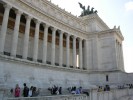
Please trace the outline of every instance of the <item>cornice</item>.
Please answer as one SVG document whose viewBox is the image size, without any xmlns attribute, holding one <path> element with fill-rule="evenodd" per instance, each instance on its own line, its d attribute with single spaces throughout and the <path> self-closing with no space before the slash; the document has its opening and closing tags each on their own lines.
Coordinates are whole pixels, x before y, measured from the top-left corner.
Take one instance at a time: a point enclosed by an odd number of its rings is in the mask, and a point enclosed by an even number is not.
<svg viewBox="0 0 133 100">
<path fill-rule="evenodd" d="M 57 5 L 56 5 L 50 1 L 46 0 L 41 0 L 44 2 L 45 2 L 50 5 L 55 9 L 57 9 L 61 12 L 69 16 L 70 16 L 76 20 L 80 22 L 82 21 L 78 18 L 78 17 L 73 15 L 73 14 L 70 13 L 72 12 L 67 12 L 66 10 L 61 8 Z"/>
<path fill-rule="evenodd" d="M 111 33 L 112 35 L 112 33 L 117 35 L 123 42 L 124 38 L 125 37 L 123 37 L 121 32 L 119 28 L 115 29 L 117 28 L 112 28 L 114 29 L 104 30 L 106 31 L 94 32 L 91 33 L 87 36 L 90 38 L 96 37 L 96 36 L 100 37 L 100 35 L 106 36 L 106 35 Z"/>
<path fill-rule="evenodd" d="M 40 10 L 39 11 L 43 13 L 45 12 L 51 16 L 51 14 L 53 18 L 54 16 L 54 19 L 65 23 L 65 24 L 69 24 L 68 25 L 77 29 L 79 29 L 83 31 L 85 31 L 85 29 L 81 27 L 83 27 L 82 19 L 81 21 L 78 17 L 77 17 L 60 8 L 56 5 L 47 0 L 38 0 L 38 2 L 36 2 L 33 0 L 19 0 L 24 3 L 25 3 L 30 6 L 31 4 L 33 8 L 34 7 L 37 7 L 35 8 Z"/>
</svg>

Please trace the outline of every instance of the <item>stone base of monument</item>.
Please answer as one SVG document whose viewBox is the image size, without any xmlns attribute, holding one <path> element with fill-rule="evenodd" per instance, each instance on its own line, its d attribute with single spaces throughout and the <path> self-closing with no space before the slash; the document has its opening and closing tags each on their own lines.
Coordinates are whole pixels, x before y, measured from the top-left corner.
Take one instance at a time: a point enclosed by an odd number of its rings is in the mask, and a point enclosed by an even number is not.
<svg viewBox="0 0 133 100">
<path fill-rule="evenodd" d="M 12 98 L 7 98 L 4 100 L 88 100 L 87 96 L 85 95 L 58 95 L 54 96 L 42 96 L 38 97 L 40 96 L 36 97 L 26 97 Z"/>
</svg>

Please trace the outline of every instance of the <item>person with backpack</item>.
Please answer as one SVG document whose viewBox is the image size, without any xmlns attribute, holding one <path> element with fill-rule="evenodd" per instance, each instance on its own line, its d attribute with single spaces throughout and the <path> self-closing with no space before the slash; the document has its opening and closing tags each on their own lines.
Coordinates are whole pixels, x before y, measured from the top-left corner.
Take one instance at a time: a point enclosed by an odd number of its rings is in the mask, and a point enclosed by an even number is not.
<svg viewBox="0 0 133 100">
<path fill-rule="evenodd" d="M 23 94 L 24 97 L 28 97 L 29 89 L 26 85 L 26 83 L 22 84 L 24 85 Z"/>
</svg>

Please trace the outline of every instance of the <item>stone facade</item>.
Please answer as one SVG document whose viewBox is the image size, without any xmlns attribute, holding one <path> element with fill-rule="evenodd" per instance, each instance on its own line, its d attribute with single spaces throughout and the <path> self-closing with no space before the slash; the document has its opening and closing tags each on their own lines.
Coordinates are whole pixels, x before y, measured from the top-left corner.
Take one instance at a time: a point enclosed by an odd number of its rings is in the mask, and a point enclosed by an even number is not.
<svg viewBox="0 0 133 100">
<path fill-rule="evenodd" d="M 121 32 L 119 27 L 117 28 L 110 29 L 97 14 L 92 14 L 87 16 L 81 17 L 76 17 L 48 1 L 46 0 L 38 0 L 37 2 L 34 0 L 1 0 L 0 3 L 0 85 L 4 85 L 4 89 L 7 90 L 14 87 L 18 83 L 22 89 L 23 87 L 23 83 L 27 83 L 29 86 L 33 85 L 41 88 L 45 90 L 49 87 L 55 85 L 62 86 L 64 92 L 69 87 L 74 86 L 81 87 L 88 89 L 96 87 L 100 85 L 104 85 L 108 84 L 111 85 L 124 84 L 132 82 L 132 75 L 125 73 L 123 59 L 122 42 L 124 39 Z M 95 98 L 91 100 L 96 100 Z"/>
</svg>

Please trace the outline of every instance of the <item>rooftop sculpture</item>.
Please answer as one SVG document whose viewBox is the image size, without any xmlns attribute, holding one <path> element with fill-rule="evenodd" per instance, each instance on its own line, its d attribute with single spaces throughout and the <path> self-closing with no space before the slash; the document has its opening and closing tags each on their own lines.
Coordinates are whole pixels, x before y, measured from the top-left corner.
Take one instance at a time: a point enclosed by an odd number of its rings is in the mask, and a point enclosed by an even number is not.
<svg viewBox="0 0 133 100">
<path fill-rule="evenodd" d="M 84 7 L 79 1 L 79 5 L 82 10 L 83 8 L 83 10 L 80 16 L 82 17 L 83 16 L 89 15 L 95 13 L 97 13 L 97 10 L 94 11 L 94 10 L 93 6 L 90 11 L 90 6 L 88 5 L 87 9 L 85 9 L 85 5 Z"/>
</svg>

